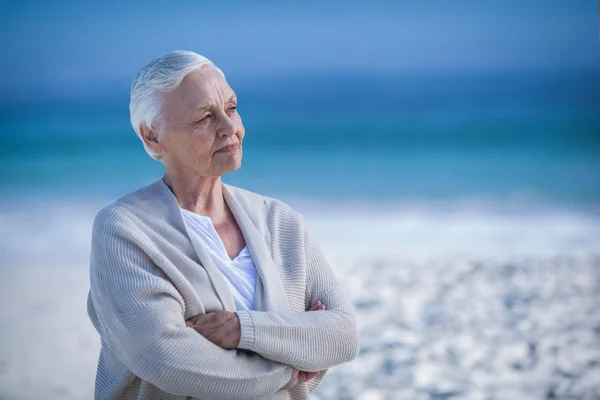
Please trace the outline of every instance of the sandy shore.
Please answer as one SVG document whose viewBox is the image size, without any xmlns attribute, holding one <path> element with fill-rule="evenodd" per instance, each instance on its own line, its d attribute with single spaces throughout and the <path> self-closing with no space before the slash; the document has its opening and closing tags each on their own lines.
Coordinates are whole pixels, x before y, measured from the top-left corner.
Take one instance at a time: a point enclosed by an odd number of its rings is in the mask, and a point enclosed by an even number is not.
<svg viewBox="0 0 600 400">
<path fill-rule="evenodd" d="M 307 216 L 357 310 L 362 350 L 355 362 L 333 368 L 315 395 L 315 399 L 518 399 L 536 399 L 573 396 L 585 399 L 600 398 L 600 224 L 595 220 L 570 214 L 532 217 L 465 214 L 445 216 L 413 213 L 392 216 L 352 215 Z M 27 264 L 3 265 L 0 296 L 0 400 L 55 399 L 91 399 L 100 340 L 88 320 L 85 308 L 88 285 L 86 249 L 79 246 L 71 256 L 77 263 L 39 263 L 39 253 Z M 60 250 L 48 255 L 56 256 L 69 247 L 68 237 L 44 238 L 49 241 L 56 240 Z M 23 261 L 14 252 L 5 259 Z"/>
</svg>

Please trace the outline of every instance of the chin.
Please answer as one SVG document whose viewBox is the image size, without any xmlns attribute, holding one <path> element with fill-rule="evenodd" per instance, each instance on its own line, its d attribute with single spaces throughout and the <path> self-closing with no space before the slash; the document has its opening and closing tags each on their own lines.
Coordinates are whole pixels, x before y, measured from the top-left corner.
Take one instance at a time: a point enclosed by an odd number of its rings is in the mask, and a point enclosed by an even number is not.
<svg viewBox="0 0 600 400">
<path fill-rule="evenodd" d="M 235 158 L 226 166 L 223 169 L 222 175 L 227 173 L 232 172 L 241 168 L 241 158 Z"/>
</svg>

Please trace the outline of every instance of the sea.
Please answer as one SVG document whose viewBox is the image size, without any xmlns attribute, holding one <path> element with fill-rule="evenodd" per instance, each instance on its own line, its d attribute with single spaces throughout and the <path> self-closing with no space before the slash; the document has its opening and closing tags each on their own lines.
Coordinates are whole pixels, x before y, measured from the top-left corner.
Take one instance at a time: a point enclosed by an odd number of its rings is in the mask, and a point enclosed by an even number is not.
<svg viewBox="0 0 600 400">
<path fill-rule="evenodd" d="M 240 99 L 238 107 L 246 129 L 242 169 L 223 176 L 223 181 L 264 194 L 289 198 L 367 202 L 453 204 L 472 201 L 498 206 L 515 205 L 594 208 L 600 204 L 600 72 L 533 71 L 486 73 L 456 73 L 398 74 L 304 73 L 254 78 L 230 77 L 230 83 Z M 161 177 L 163 165 L 147 157 L 129 122 L 127 86 L 120 86 L 112 92 L 102 88 L 56 98 L 49 92 L 37 100 L 0 101 L 0 175 L 3 205 L 12 200 L 42 202 L 59 199 L 77 201 L 90 197 L 115 197 Z"/>
</svg>

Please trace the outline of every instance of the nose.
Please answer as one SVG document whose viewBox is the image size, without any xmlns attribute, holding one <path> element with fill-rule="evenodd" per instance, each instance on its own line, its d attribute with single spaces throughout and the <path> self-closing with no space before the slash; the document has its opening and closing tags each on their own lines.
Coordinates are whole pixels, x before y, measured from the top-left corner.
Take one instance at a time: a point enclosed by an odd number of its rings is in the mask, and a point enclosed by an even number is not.
<svg viewBox="0 0 600 400">
<path fill-rule="evenodd" d="M 226 137 L 235 134 L 238 128 L 237 125 L 234 120 L 229 117 L 229 116 L 225 114 L 225 115 L 222 116 L 220 125 L 217 131 L 217 135 L 221 137 Z"/>
</svg>

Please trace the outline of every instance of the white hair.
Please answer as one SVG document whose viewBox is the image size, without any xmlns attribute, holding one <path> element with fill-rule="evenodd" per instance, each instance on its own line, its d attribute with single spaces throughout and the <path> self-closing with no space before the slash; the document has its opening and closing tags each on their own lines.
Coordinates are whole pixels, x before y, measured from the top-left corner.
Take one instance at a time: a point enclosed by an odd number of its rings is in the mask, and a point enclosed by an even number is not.
<svg viewBox="0 0 600 400">
<path fill-rule="evenodd" d="M 181 83 L 186 76 L 195 71 L 207 67 L 212 67 L 225 77 L 223 72 L 208 59 L 192 51 L 179 50 L 170 52 L 160 56 L 141 68 L 132 82 L 130 96 L 130 119 L 134 130 L 142 142 L 147 153 L 154 159 L 160 161 L 160 155 L 149 148 L 144 141 L 141 134 L 141 124 L 155 130 L 158 140 L 162 132 L 162 126 L 159 121 L 162 110 L 162 93 L 175 90 Z"/>
</svg>

